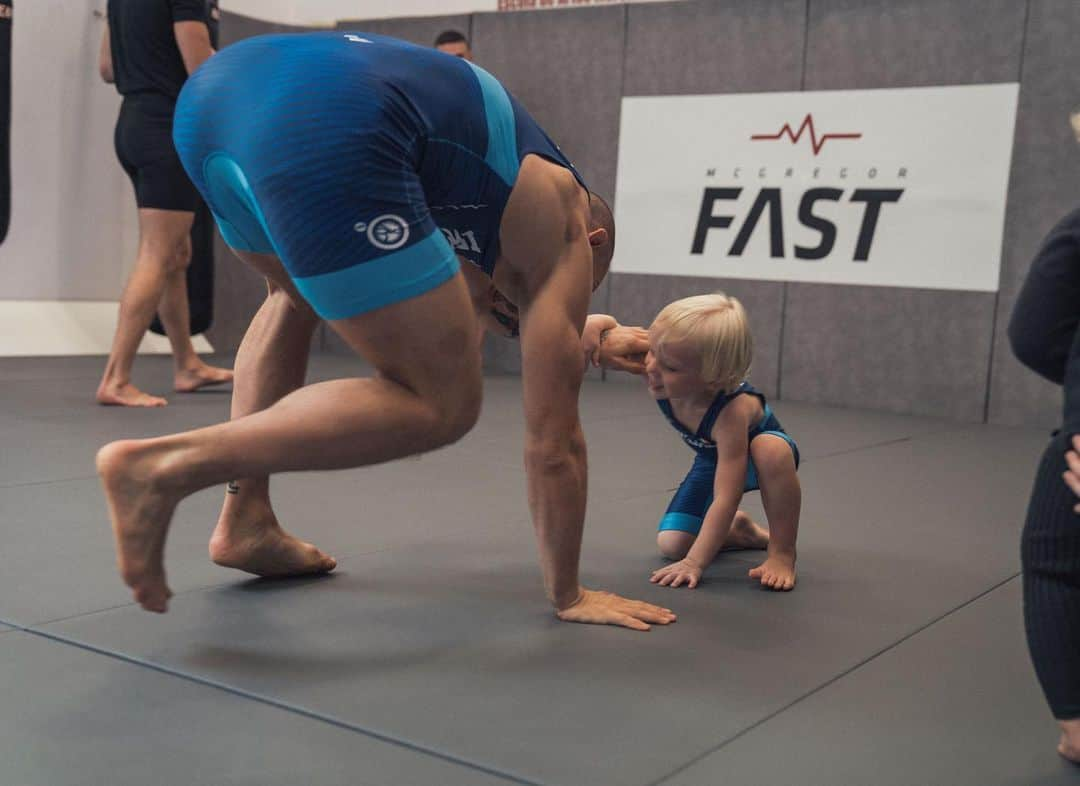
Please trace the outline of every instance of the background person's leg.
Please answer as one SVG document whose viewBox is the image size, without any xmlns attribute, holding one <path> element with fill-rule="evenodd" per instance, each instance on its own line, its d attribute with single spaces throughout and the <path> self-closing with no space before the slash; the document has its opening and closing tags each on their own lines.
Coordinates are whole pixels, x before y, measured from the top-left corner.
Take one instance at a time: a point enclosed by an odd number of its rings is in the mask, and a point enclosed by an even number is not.
<svg viewBox="0 0 1080 786">
<path fill-rule="evenodd" d="M 144 609 L 165 611 L 170 594 L 165 581 L 163 555 L 166 531 L 176 504 L 192 492 L 239 477 L 259 477 L 282 471 L 339 469 L 377 463 L 441 447 L 460 438 L 471 428 L 479 414 L 481 394 L 481 357 L 475 345 L 475 317 L 463 278 L 460 274 L 420 296 L 330 324 L 348 343 L 377 368 L 377 377 L 329 381 L 300 388 L 261 412 L 212 427 L 154 439 L 113 442 L 98 453 L 98 468 L 108 499 L 122 575 Z"/>
<path fill-rule="evenodd" d="M 1061 724 L 1063 732 L 1059 750 L 1074 760 L 1080 761 L 1080 516 L 1073 512 L 1074 496 L 1062 479 L 1066 466 L 1064 456 L 1067 448 L 1064 436 L 1058 433 L 1049 443 L 1038 468 L 1022 537 L 1021 552 L 1023 572 L 1025 626 L 1032 662 L 1052 712 Z"/>
<path fill-rule="evenodd" d="M 163 406 L 166 402 L 163 398 L 147 395 L 131 384 L 130 377 L 136 351 L 161 301 L 169 274 L 178 261 L 176 249 L 191 230 L 194 213 L 185 211 L 139 208 L 140 235 L 137 259 L 122 296 L 116 331 L 104 374 L 97 391 L 97 402 L 104 404 L 135 406 Z"/>
<path fill-rule="evenodd" d="M 191 392 L 205 386 L 227 383 L 232 379 L 232 372 L 226 369 L 216 368 L 204 363 L 196 353 L 190 336 L 190 315 L 187 284 L 187 272 L 192 256 L 192 249 L 190 231 L 181 237 L 175 249 L 173 262 L 168 265 L 164 291 L 157 310 L 171 346 L 174 362 L 174 389 L 179 392 Z"/>
</svg>

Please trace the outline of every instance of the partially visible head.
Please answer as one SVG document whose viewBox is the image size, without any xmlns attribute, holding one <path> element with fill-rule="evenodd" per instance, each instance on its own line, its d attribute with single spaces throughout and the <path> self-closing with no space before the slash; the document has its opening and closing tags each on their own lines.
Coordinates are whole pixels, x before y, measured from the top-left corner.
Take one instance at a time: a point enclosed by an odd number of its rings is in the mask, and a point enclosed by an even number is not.
<svg viewBox="0 0 1080 786">
<path fill-rule="evenodd" d="M 673 302 L 660 311 L 649 330 L 650 352 L 647 362 L 650 390 L 657 397 L 679 398 L 709 392 L 732 391 L 747 377 L 752 359 L 752 339 L 745 310 L 738 299 L 719 293 L 689 297 Z"/>
<path fill-rule="evenodd" d="M 434 43 L 434 47 L 438 50 L 454 56 L 462 58 L 468 61 L 472 61 L 472 55 L 470 46 L 467 38 L 461 32 L 454 30 L 447 30 L 439 34 Z"/>
<path fill-rule="evenodd" d="M 1080 105 L 1072 109 L 1069 116 L 1069 120 L 1077 142 L 1080 143 Z"/>
<path fill-rule="evenodd" d="M 590 192 L 589 240 L 593 255 L 593 292 L 597 289 L 610 268 L 615 246 L 615 227 L 613 214 L 609 205 L 597 194 Z"/>
</svg>

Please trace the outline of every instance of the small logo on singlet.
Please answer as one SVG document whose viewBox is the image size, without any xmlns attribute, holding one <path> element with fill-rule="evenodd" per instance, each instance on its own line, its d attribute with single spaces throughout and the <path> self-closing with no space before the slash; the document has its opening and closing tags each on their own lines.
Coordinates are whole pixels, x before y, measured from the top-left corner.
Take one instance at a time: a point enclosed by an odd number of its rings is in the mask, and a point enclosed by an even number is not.
<svg viewBox="0 0 1080 786">
<path fill-rule="evenodd" d="M 367 44 L 374 43 L 368 39 L 362 37 L 354 34 L 345 34 L 344 37 L 347 41 L 358 43 L 369 43 Z"/>
<path fill-rule="evenodd" d="M 401 217 L 391 214 L 384 214 L 367 223 L 358 221 L 353 227 L 354 231 L 361 233 L 366 233 L 369 242 L 377 248 L 385 250 L 394 250 L 401 247 L 407 242 L 409 235 L 409 226 Z"/>
</svg>

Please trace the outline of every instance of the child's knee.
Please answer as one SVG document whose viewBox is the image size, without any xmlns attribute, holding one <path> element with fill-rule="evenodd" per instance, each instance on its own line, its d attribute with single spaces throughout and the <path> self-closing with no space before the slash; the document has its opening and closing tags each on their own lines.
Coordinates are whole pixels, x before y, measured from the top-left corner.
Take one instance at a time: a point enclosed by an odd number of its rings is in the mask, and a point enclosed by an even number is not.
<svg viewBox="0 0 1080 786">
<path fill-rule="evenodd" d="M 763 435 L 756 438 L 751 445 L 751 455 L 759 476 L 774 477 L 781 475 L 790 475 L 796 473 L 796 466 L 793 452 L 791 446 L 782 438 L 770 435 Z"/>
<path fill-rule="evenodd" d="M 665 530 L 658 533 L 657 544 L 660 551 L 665 557 L 675 560 L 680 560 L 684 558 L 695 540 L 695 536 L 687 532 L 676 530 Z"/>
</svg>

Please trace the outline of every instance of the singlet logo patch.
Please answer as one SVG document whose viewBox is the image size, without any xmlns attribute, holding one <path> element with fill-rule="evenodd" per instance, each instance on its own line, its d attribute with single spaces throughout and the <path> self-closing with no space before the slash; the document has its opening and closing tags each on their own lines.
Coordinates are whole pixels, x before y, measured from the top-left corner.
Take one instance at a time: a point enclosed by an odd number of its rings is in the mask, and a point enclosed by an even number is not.
<svg viewBox="0 0 1080 786">
<path fill-rule="evenodd" d="M 368 241 L 377 248 L 384 250 L 394 250 L 403 246 L 408 240 L 410 232 L 408 223 L 402 217 L 392 214 L 384 214 L 367 223 L 361 221 L 354 224 L 353 229 L 359 233 L 366 233 Z"/>
</svg>

